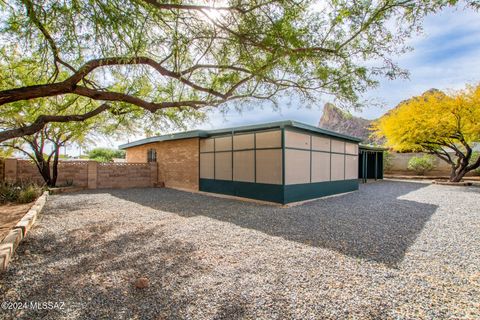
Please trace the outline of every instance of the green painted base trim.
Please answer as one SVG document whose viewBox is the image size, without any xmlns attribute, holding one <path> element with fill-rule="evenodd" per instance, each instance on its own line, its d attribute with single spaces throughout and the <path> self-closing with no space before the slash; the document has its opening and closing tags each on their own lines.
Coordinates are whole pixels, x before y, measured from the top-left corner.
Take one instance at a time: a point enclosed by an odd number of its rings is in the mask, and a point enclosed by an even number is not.
<svg viewBox="0 0 480 320">
<path fill-rule="evenodd" d="M 204 179 L 200 179 L 199 189 L 202 191 L 223 194 L 254 199 L 279 203 L 283 203 L 283 185 L 268 184 L 244 182 L 220 180 Z"/>
<path fill-rule="evenodd" d="M 284 186 L 280 185 L 256 183 L 242 182 L 221 180 L 205 179 L 200 179 L 200 191 L 216 193 L 267 201 L 285 204 L 295 202 L 318 198 L 321 197 L 358 190 L 358 179 L 339 181 L 332 181 L 306 184 L 286 185 Z"/>
<path fill-rule="evenodd" d="M 305 184 L 285 185 L 284 194 L 284 203 L 288 203 L 301 201 L 342 193 L 358 190 L 358 179 L 351 179 L 353 180 L 331 181 Z"/>
</svg>

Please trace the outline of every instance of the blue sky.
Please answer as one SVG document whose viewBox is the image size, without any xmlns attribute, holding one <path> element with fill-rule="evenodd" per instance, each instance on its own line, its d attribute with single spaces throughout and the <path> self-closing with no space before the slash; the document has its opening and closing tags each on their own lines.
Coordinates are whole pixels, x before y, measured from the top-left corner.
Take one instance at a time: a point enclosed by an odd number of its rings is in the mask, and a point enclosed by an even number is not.
<svg viewBox="0 0 480 320">
<path fill-rule="evenodd" d="M 364 98 L 378 102 L 373 106 L 366 106 L 360 111 L 352 111 L 353 114 L 369 119 L 377 118 L 396 105 L 401 101 L 413 96 L 418 95 L 431 88 L 444 89 L 462 89 L 467 83 L 474 84 L 480 83 L 480 12 L 476 12 L 470 9 L 459 8 L 455 9 L 450 8 L 425 18 L 423 26 L 423 33 L 410 39 L 408 44 L 413 47 L 413 51 L 398 57 L 392 58 L 411 73 L 409 79 L 390 80 L 382 79 L 379 87 L 371 90 L 365 94 Z M 270 107 L 259 108 L 258 104 L 252 110 L 245 110 L 241 113 L 234 111 L 224 113 L 216 112 L 209 113 L 209 120 L 191 129 L 199 128 L 204 129 L 219 128 L 281 120 L 295 120 L 313 125 L 317 125 L 321 115 L 324 103 L 330 101 L 329 97 L 325 97 L 325 101 L 309 109 L 301 106 L 296 100 L 282 102 L 278 110 L 274 110 Z M 101 141 L 99 145 L 114 147 L 127 141 Z M 130 141 L 143 137 L 130 137 Z"/>
</svg>

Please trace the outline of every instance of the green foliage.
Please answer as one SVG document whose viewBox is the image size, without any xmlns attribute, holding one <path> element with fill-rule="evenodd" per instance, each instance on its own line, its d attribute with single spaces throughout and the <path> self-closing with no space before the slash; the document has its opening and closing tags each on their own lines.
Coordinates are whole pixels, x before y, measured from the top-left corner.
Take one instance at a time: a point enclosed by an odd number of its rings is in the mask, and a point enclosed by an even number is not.
<svg viewBox="0 0 480 320">
<path fill-rule="evenodd" d="M 43 189 L 35 185 L 28 185 L 27 187 L 23 189 L 19 192 L 17 202 L 20 203 L 29 203 L 35 200 L 41 195 L 42 190 Z"/>
<path fill-rule="evenodd" d="M 392 167 L 392 160 L 393 156 L 391 152 L 387 151 L 384 151 L 383 154 L 383 163 L 384 171 L 389 171 Z"/>
<path fill-rule="evenodd" d="M 480 152 L 473 152 L 470 162 L 475 163 L 480 157 Z M 480 175 L 480 167 L 478 168 L 473 171 L 476 175 Z"/>
<path fill-rule="evenodd" d="M 434 169 L 435 165 L 433 156 L 429 155 L 424 155 L 420 157 L 415 156 L 410 159 L 407 166 L 408 170 L 414 171 L 415 173 L 419 175 L 423 175 L 428 172 Z"/>
<path fill-rule="evenodd" d="M 40 196 L 43 191 L 42 187 L 36 184 L 30 183 L 14 183 L 2 182 L 0 185 L 0 203 L 14 202 L 19 203 L 28 203 L 33 201 Z"/>
<path fill-rule="evenodd" d="M 100 162 L 109 162 L 113 161 L 114 158 L 125 158 L 125 152 L 124 150 L 120 150 L 107 148 L 96 148 L 91 150 L 88 154 L 89 159 L 94 160 Z"/>
<path fill-rule="evenodd" d="M 102 65 L 95 70 L 80 76 L 79 82 L 67 86 L 67 92 L 28 98 L 38 104 L 45 100 L 53 101 L 60 96 L 72 103 L 67 109 L 62 102 L 47 114 L 75 114 L 91 110 L 106 100 L 111 105 L 101 130 L 117 134 L 119 126 L 135 130 L 153 125 L 155 130 L 164 124 L 185 125 L 185 121 L 201 120 L 203 115 L 198 108 L 215 107 L 228 102 L 240 107 L 254 99 L 276 103 L 278 98 L 296 93 L 305 101 L 313 101 L 329 93 L 348 105 L 357 105 L 361 93 L 378 84 L 379 75 L 393 78 L 406 76 L 406 72 L 391 61 L 391 57 L 407 51 L 406 40 L 420 28 L 421 17 L 458 1 L 387 0 L 383 1 L 310 0 L 304 1 L 269 0 L 249 1 L 226 0 L 216 5 L 210 2 L 201 2 L 207 9 L 182 1 L 95 0 L 57 1 L 13 0 L 1 6 L 0 25 L 0 81 L 0 98 L 4 90 L 47 84 L 58 84 L 72 76 L 90 59 L 118 58 L 115 65 Z M 21 118 L 23 123 L 31 123 L 44 109 L 25 104 L 23 98 L 9 103 L 4 117 Z M 147 108 L 142 101 L 160 106 L 153 116 L 144 114 Z M 138 57 L 154 59 L 157 66 L 138 64 Z M 116 93 L 105 98 L 104 92 Z"/>
</svg>

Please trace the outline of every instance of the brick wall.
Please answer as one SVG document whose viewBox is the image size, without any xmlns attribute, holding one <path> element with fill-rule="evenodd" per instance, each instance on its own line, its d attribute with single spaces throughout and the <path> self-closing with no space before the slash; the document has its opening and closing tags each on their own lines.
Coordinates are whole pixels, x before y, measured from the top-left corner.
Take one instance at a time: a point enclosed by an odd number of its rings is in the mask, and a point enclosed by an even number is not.
<svg viewBox="0 0 480 320">
<path fill-rule="evenodd" d="M 190 139 L 174 140 L 168 141 L 156 142 L 134 147 L 126 149 L 126 158 L 128 163 L 133 162 L 147 162 L 147 151 L 152 148 L 157 150 L 158 176 L 158 181 L 164 183 L 166 187 L 198 191 L 199 173 L 199 138 L 192 138 Z"/>
<path fill-rule="evenodd" d="M 93 189 L 98 188 L 119 188 L 142 187 L 156 187 L 158 181 L 157 164 L 139 163 L 98 163 L 94 161 L 60 161 L 58 168 L 58 173 L 57 186 L 64 185 L 68 182 L 76 186 Z M 33 181 L 43 185 L 44 181 L 35 165 L 32 161 L 16 159 L 5 159 L 2 171 L 4 171 L 5 180 L 10 182 Z"/>
</svg>

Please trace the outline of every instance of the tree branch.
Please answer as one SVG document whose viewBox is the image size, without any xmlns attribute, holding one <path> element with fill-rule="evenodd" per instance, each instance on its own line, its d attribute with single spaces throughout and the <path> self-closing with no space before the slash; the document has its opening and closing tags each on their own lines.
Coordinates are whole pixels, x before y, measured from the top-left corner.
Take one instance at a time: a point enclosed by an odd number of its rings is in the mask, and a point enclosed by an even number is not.
<svg viewBox="0 0 480 320">
<path fill-rule="evenodd" d="M 0 134 L 0 142 L 2 142 L 14 138 L 21 137 L 33 134 L 43 129 L 46 124 L 52 122 L 66 122 L 75 121 L 80 122 L 95 116 L 106 110 L 111 107 L 107 104 L 103 104 L 95 109 L 91 111 L 84 114 L 78 115 L 40 115 L 32 124 L 9 130 L 1 131 Z"/>
</svg>

